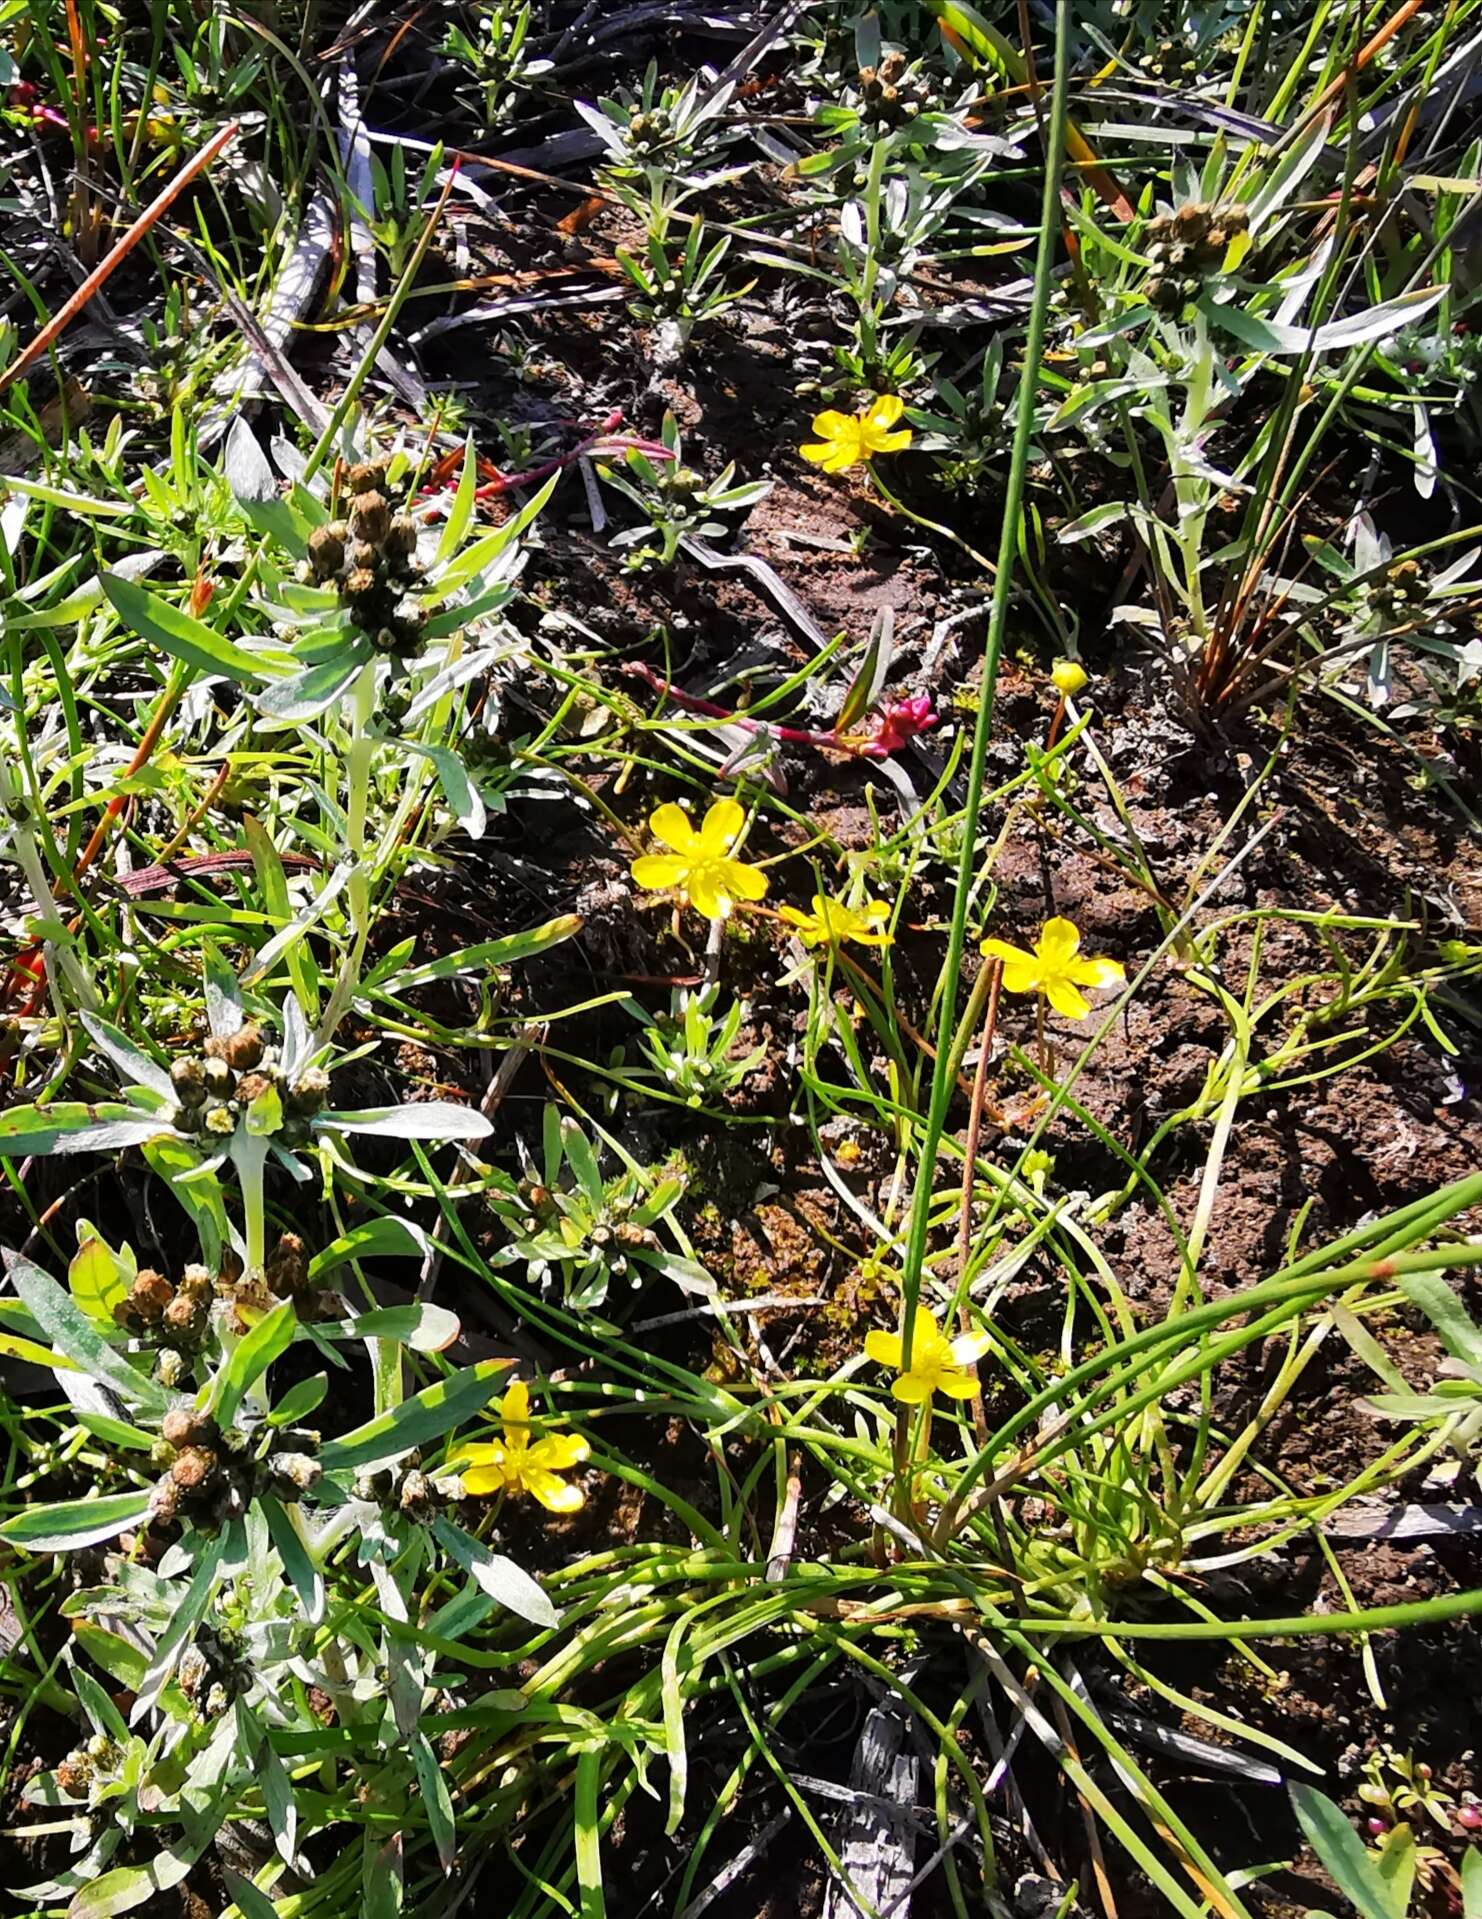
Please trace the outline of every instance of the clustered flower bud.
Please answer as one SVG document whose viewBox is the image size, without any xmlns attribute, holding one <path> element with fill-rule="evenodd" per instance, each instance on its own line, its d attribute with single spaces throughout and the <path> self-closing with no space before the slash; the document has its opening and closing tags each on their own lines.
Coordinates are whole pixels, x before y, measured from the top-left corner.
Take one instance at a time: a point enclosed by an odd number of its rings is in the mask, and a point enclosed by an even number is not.
<svg viewBox="0 0 1482 1919">
<path fill-rule="evenodd" d="M 297 1234 L 285 1233 L 280 1236 L 265 1264 L 265 1277 L 268 1288 L 277 1298 L 300 1297 L 310 1288 L 309 1259 L 304 1241 Z"/>
<path fill-rule="evenodd" d="M 1145 248 L 1154 268 L 1144 288 L 1145 297 L 1157 311 L 1174 317 L 1199 295 L 1205 279 L 1221 269 L 1231 240 L 1248 229 L 1249 211 L 1241 204 L 1192 202 L 1149 223 L 1145 236 Z"/>
<path fill-rule="evenodd" d="M 86 1794 L 90 1799 L 107 1783 L 120 1765 L 123 1755 L 118 1743 L 106 1734 L 97 1733 L 67 1753 L 55 1768 L 55 1780 L 58 1787 L 68 1795 L 76 1797 Z"/>
<path fill-rule="evenodd" d="M 277 1091 L 282 1101 L 284 1118 L 274 1132 L 288 1146 L 300 1144 L 307 1135 L 308 1124 L 326 1105 L 330 1081 L 324 1069 L 311 1066 L 289 1083 L 278 1062 L 277 1049 L 267 1044 L 258 1025 L 249 1022 L 232 1034 L 207 1038 L 200 1055 L 176 1059 L 169 1072 L 179 1103 L 174 1117 L 176 1126 L 183 1132 L 202 1132 L 217 1138 L 230 1138 L 243 1114 L 265 1096 Z"/>
<path fill-rule="evenodd" d="M 877 67 L 865 66 L 859 70 L 860 122 L 884 129 L 898 128 L 916 118 L 933 103 L 931 89 L 924 75 L 909 66 L 905 55 L 896 49 L 884 55 Z"/>
<path fill-rule="evenodd" d="M 384 493 L 388 467 L 383 460 L 352 465 L 347 475 L 352 500 L 348 517 L 317 528 L 308 545 L 309 575 L 322 584 L 334 584 L 345 607 L 378 651 L 389 654 L 407 654 L 420 649 L 430 610 L 408 591 L 420 572 L 416 560 L 418 526 L 410 514 L 394 512 Z"/>
<path fill-rule="evenodd" d="M 266 1454 L 237 1428 L 223 1429 L 187 1401 L 170 1409 L 161 1423 L 161 1439 L 153 1458 L 163 1470 L 151 1493 L 149 1512 L 151 1525 L 162 1528 L 187 1519 L 196 1529 L 212 1531 L 245 1514 L 258 1492 L 268 1492 L 284 1503 L 295 1503 L 312 1490 L 323 1474 L 317 1457 L 319 1434 L 299 1428 L 273 1434 Z"/>
<path fill-rule="evenodd" d="M 635 159 L 646 160 L 655 157 L 671 144 L 674 134 L 672 119 L 667 109 L 661 106 L 636 111 L 631 115 L 626 132 L 626 141 L 630 153 Z"/>
<path fill-rule="evenodd" d="M 1401 621 L 1418 610 L 1428 598 L 1425 579 L 1419 562 L 1412 559 L 1395 562 L 1382 579 L 1367 585 L 1360 591 L 1367 610 L 1388 622 Z"/>
<path fill-rule="evenodd" d="M 1186 41 L 1164 37 L 1159 39 L 1148 52 L 1139 59 L 1139 64 L 1151 76 L 1173 86 L 1181 86 L 1196 83 L 1200 76 L 1200 63 L 1194 51 Z"/>
<path fill-rule="evenodd" d="M 175 1673 L 175 1682 L 181 1692 L 206 1719 L 214 1719 L 227 1711 L 233 1699 L 249 1689 L 252 1677 L 251 1670 L 243 1657 L 243 1648 L 238 1635 L 227 1630 L 204 1626 L 181 1656 Z"/>
<path fill-rule="evenodd" d="M 213 1286 L 211 1275 L 202 1267 L 188 1267 L 178 1286 L 153 1268 L 140 1270 L 124 1299 L 114 1309 L 117 1324 L 134 1334 L 151 1334 L 160 1344 L 183 1353 L 198 1351 L 205 1341 Z"/>
</svg>

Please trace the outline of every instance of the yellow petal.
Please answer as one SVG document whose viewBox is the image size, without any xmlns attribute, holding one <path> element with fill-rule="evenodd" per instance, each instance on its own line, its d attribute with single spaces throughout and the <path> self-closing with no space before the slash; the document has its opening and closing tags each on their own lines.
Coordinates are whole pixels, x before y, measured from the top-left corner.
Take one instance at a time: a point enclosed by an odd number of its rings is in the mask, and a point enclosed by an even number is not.
<svg viewBox="0 0 1482 1919">
<path fill-rule="evenodd" d="M 1069 977 L 1078 985 L 1099 988 L 1109 987 L 1122 983 L 1125 979 L 1125 970 L 1121 963 L 1109 958 L 1086 958 L 1076 960 L 1069 969 Z"/>
<path fill-rule="evenodd" d="M 690 853 L 696 850 L 697 833 L 689 816 L 678 803 L 670 802 L 656 808 L 649 821 L 649 829 L 653 836 L 663 844 L 680 853 Z"/>
<path fill-rule="evenodd" d="M 902 1363 L 902 1341 L 900 1335 L 876 1329 L 867 1333 L 864 1343 L 864 1351 L 869 1358 L 882 1366 L 898 1371 Z"/>
<path fill-rule="evenodd" d="M 810 946 L 820 943 L 827 938 L 826 928 L 822 927 L 814 915 L 807 914 L 792 906 L 785 905 L 779 909 L 779 917 L 794 928 L 805 945 Z"/>
<path fill-rule="evenodd" d="M 523 1380 L 514 1380 L 499 1403 L 500 1416 L 505 1425 L 522 1425 L 528 1421 L 530 1407 L 529 1388 Z"/>
<path fill-rule="evenodd" d="M 1050 974 L 1044 979 L 1043 988 L 1046 997 L 1054 1010 L 1069 1019 L 1078 1021 L 1086 1018 L 1092 1010 L 1089 1003 L 1075 985 L 1065 976 Z"/>
<path fill-rule="evenodd" d="M 948 1369 L 941 1374 L 937 1383 L 941 1391 L 951 1398 L 962 1399 L 976 1397 L 980 1391 L 980 1384 L 973 1375 L 957 1369 Z"/>
<path fill-rule="evenodd" d="M 898 395 L 891 394 L 878 397 L 868 410 L 865 418 L 869 425 L 883 429 L 890 429 L 901 417 L 904 410 L 904 400 Z"/>
<path fill-rule="evenodd" d="M 487 1443 L 466 1443 L 454 1449 L 448 1456 L 445 1464 L 448 1471 L 462 1473 L 465 1469 L 502 1464 L 504 1453 L 503 1445 L 496 1441 Z"/>
<path fill-rule="evenodd" d="M 551 1434 L 544 1436 L 531 1445 L 527 1456 L 530 1466 L 536 1469 L 553 1472 L 567 1471 L 586 1460 L 590 1451 L 588 1443 L 580 1434 Z"/>
<path fill-rule="evenodd" d="M 722 886 L 735 898 L 751 901 L 760 900 L 768 891 L 768 876 L 756 867 L 737 860 L 727 859 L 717 863 L 723 870 Z"/>
<path fill-rule="evenodd" d="M 872 453 L 891 453 L 905 449 L 910 445 L 912 434 L 908 427 L 892 433 L 872 432 L 869 438 L 869 443 Z"/>
<path fill-rule="evenodd" d="M 927 1307 L 917 1304 L 912 1319 L 911 1366 L 912 1371 L 919 1371 L 929 1355 L 943 1349 L 945 1345 L 935 1316 Z"/>
<path fill-rule="evenodd" d="M 857 438 L 834 443 L 826 448 L 820 456 L 816 456 L 806 448 L 804 450 L 822 470 L 831 474 L 839 474 L 849 471 L 865 457 Z"/>
<path fill-rule="evenodd" d="M 466 1494 L 475 1497 L 485 1497 L 505 1490 L 506 1478 L 502 1468 L 496 1466 L 476 1467 L 461 1474 L 462 1483 Z"/>
<path fill-rule="evenodd" d="M 711 861 L 695 868 L 688 876 L 686 890 L 689 902 L 700 915 L 708 920 L 728 917 L 733 900 L 723 885 L 723 863 Z"/>
<path fill-rule="evenodd" d="M 836 456 L 836 447 L 830 443 L 816 442 L 801 445 L 799 451 L 804 459 L 826 470 L 838 470 L 835 464 Z"/>
<path fill-rule="evenodd" d="M 975 1363 L 989 1351 L 992 1341 L 989 1334 L 979 1329 L 959 1336 L 951 1342 L 951 1355 L 953 1363 L 959 1367 L 966 1367 Z"/>
<path fill-rule="evenodd" d="M 584 1494 L 581 1486 L 563 1481 L 552 1473 L 533 1468 L 524 1474 L 524 1486 L 541 1505 L 552 1512 L 567 1513 L 578 1509 L 584 1504 Z"/>
<path fill-rule="evenodd" d="M 1014 965 L 1035 967 L 1038 963 L 1036 956 L 1023 949 L 1001 939 L 990 938 L 981 941 L 980 950 L 984 957 L 998 960 L 1006 966 Z"/>
<path fill-rule="evenodd" d="M 740 834 L 745 822 L 745 810 L 733 797 L 724 797 L 713 802 L 706 812 L 698 834 L 699 843 L 706 856 L 726 855 Z"/>
<path fill-rule="evenodd" d="M 933 1384 L 916 1373 L 905 1373 L 893 1382 L 891 1390 L 894 1398 L 903 1404 L 921 1404 L 932 1396 Z"/>
<path fill-rule="evenodd" d="M 682 884 L 691 864 L 685 857 L 675 854 L 642 855 L 632 862 L 631 873 L 636 884 L 647 890 L 665 890 Z"/>
<path fill-rule="evenodd" d="M 1037 944 L 1037 956 L 1043 964 L 1062 970 L 1074 959 L 1080 945 L 1081 935 L 1074 923 L 1067 918 L 1056 916 L 1046 921 Z"/>
<path fill-rule="evenodd" d="M 843 436 L 853 434 L 857 424 L 854 418 L 837 410 L 831 409 L 820 412 L 812 419 L 812 429 L 824 440 L 835 441 Z"/>
</svg>

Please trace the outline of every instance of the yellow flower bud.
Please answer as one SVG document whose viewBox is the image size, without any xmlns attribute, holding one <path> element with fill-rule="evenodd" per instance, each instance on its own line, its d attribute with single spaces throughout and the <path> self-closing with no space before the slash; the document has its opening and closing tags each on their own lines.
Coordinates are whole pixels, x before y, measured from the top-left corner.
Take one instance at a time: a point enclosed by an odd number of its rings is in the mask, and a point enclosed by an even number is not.
<svg viewBox="0 0 1482 1919">
<path fill-rule="evenodd" d="M 1051 670 L 1051 680 L 1063 697 L 1074 697 L 1088 684 L 1088 674 L 1079 662 L 1067 658 L 1056 661 Z"/>
</svg>

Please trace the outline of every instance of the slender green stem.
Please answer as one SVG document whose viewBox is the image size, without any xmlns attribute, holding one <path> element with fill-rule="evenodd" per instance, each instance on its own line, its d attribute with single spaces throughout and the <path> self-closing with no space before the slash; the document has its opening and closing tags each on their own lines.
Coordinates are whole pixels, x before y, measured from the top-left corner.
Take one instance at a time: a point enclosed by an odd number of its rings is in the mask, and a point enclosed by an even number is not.
<svg viewBox="0 0 1482 1919">
<path fill-rule="evenodd" d="M 1046 329 L 1056 240 L 1069 73 L 1070 0 L 1057 0 L 1054 84 L 1047 133 L 1048 138 L 1034 290 L 1025 343 L 1014 438 L 971 759 L 952 918 L 940 985 L 937 1048 L 928 1110 L 922 1136 L 903 1266 L 901 1322 L 904 1366 L 910 1366 L 914 1311 L 920 1296 L 937 1159 L 953 1089 L 950 1054 L 966 936 L 967 913 L 976 874 L 976 845 L 999 662 L 1005 637 L 1032 432 L 1038 373 Z"/>
</svg>

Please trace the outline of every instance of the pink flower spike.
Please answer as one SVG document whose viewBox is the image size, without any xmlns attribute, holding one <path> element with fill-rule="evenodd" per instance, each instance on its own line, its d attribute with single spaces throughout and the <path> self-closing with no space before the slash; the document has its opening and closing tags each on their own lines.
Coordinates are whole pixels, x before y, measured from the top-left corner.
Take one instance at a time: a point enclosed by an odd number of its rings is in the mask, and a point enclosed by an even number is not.
<svg viewBox="0 0 1482 1919">
<path fill-rule="evenodd" d="M 873 734 L 858 748 L 867 757 L 884 758 L 897 751 L 909 741 L 937 725 L 939 720 L 929 694 L 920 694 L 890 703 L 878 712 Z"/>
</svg>

